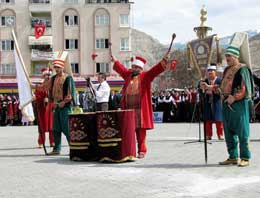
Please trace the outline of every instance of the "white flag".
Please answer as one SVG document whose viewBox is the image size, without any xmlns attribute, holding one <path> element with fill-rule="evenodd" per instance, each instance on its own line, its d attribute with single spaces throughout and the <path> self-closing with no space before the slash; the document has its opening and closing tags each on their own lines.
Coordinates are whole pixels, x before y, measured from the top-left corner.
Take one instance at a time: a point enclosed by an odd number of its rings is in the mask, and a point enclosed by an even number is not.
<svg viewBox="0 0 260 198">
<path fill-rule="evenodd" d="M 20 108 L 22 113 L 28 120 L 29 121 L 34 121 L 35 118 L 34 115 L 32 104 L 32 93 L 31 89 L 28 75 L 23 64 L 23 61 L 21 55 L 19 57 L 19 49 L 16 38 L 14 32 L 13 33 L 13 34 L 15 46 L 14 52 L 16 69 L 16 75 L 18 87 L 19 98 L 20 104 L 19 108 Z"/>
</svg>

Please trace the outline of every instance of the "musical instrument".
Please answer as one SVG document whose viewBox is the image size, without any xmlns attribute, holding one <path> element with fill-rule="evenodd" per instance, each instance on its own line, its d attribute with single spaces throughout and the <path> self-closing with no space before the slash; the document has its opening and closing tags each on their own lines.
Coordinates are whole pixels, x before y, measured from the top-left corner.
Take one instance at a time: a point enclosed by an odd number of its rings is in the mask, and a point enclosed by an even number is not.
<svg viewBox="0 0 260 198">
<path fill-rule="evenodd" d="M 102 162 L 104 161 L 117 162 L 134 161 L 136 156 L 135 126 L 135 114 L 134 110 L 118 110 L 114 111 L 103 111 L 79 114 L 69 114 L 70 136 L 70 159 L 78 158 L 82 160 L 98 160 Z"/>
<path fill-rule="evenodd" d="M 98 138 L 97 140 L 99 149 L 99 153 L 100 161 L 122 162 L 127 161 L 133 161 L 136 156 L 135 130 L 135 115 L 133 110 L 119 110 L 115 111 L 111 111 L 97 112 L 97 124 Z"/>
<path fill-rule="evenodd" d="M 77 114 L 70 114 L 69 116 L 70 138 L 70 159 L 73 160 L 74 158 L 78 158 L 82 160 L 93 160 L 97 158 L 97 146 L 96 137 L 97 139 L 96 125 L 92 123 L 96 123 L 96 113 L 92 112 L 91 113 Z"/>
</svg>

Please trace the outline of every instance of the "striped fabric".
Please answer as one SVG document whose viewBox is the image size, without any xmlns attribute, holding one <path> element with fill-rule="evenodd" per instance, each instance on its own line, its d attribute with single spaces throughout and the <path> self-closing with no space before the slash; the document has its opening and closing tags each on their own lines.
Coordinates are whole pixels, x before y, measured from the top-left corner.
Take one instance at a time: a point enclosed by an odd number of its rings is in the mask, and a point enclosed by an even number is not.
<svg viewBox="0 0 260 198">
<path fill-rule="evenodd" d="M 64 68 L 65 62 L 65 61 L 58 59 L 54 60 L 53 59 L 52 65 L 53 63 L 53 66 L 61 67 Z"/>
<path fill-rule="evenodd" d="M 240 49 L 236 47 L 230 45 L 230 46 L 227 47 L 225 55 L 226 54 L 228 54 L 236 57 L 239 58 L 240 54 Z"/>
</svg>

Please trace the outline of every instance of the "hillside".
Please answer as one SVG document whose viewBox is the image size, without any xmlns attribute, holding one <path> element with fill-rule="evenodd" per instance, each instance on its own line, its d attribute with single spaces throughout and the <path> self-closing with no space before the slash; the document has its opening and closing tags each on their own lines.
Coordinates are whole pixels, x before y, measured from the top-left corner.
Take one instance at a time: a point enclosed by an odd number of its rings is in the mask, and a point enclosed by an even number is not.
<svg viewBox="0 0 260 198">
<path fill-rule="evenodd" d="M 182 88 L 191 86 L 196 84 L 197 80 L 199 79 L 197 71 L 195 69 L 189 70 L 188 67 L 188 62 L 187 58 L 186 51 L 183 47 L 185 44 L 180 45 L 174 43 L 172 51 L 172 56 L 179 61 L 176 71 L 172 72 L 173 71 L 163 73 L 160 77 L 156 79 L 154 85 L 154 89 L 162 89 L 176 87 Z M 157 40 L 145 33 L 132 28 L 132 47 L 133 55 L 141 55 L 146 58 L 148 63 L 146 67 L 149 67 L 159 62 L 166 52 L 169 47 L 162 44 Z M 260 66 L 260 34 L 255 31 L 248 31 L 250 39 L 250 45 L 251 57 L 253 69 L 257 66 Z M 226 47 L 233 35 L 221 38 L 221 45 Z M 180 49 L 179 46 L 183 46 Z"/>
</svg>

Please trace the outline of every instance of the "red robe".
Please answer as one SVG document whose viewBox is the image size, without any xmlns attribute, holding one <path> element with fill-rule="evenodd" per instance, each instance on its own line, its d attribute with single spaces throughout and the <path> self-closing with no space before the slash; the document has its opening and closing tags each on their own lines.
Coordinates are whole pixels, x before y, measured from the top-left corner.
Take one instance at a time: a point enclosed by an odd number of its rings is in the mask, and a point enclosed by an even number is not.
<svg viewBox="0 0 260 198">
<path fill-rule="evenodd" d="M 8 100 L 7 103 L 7 119 L 11 119 L 12 120 L 14 116 L 13 109 L 13 104 L 12 100 Z"/>
<path fill-rule="evenodd" d="M 154 129 L 153 118 L 152 104 L 151 97 L 151 85 L 154 78 L 164 71 L 165 71 L 166 67 L 165 67 L 159 63 L 158 64 L 154 66 L 147 71 L 145 71 L 141 72 L 140 77 L 140 86 L 141 110 L 141 128 L 146 129 Z M 132 78 L 132 70 L 126 68 L 118 61 L 117 60 L 114 64 L 113 69 L 123 78 L 125 82 L 122 91 L 121 108 L 125 110 L 125 97 L 126 89 L 130 82 Z"/>
<path fill-rule="evenodd" d="M 13 110 L 14 120 L 18 120 L 19 106 L 19 101 L 18 100 L 14 100 L 13 103 Z"/>
<path fill-rule="evenodd" d="M 37 90 L 37 88 L 35 92 L 36 100 L 37 116 L 38 120 L 38 124 L 41 131 L 42 132 L 44 141 L 45 141 L 45 132 L 49 132 L 49 137 L 51 145 L 52 144 L 54 144 L 53 133 L 52 134 L 53 122 L 53 115 L 52 110 L 54 105 L 53 102 L 49 103 L 48 103 L 47 107 L 44 103 L 44 98 L 48 97 L 47 96 L 47 92 L 45 91 Z M 38 142 L 40 144 L 42 144 L 42 141 L 40 136 L 39 135 Z"/>
</svg>

